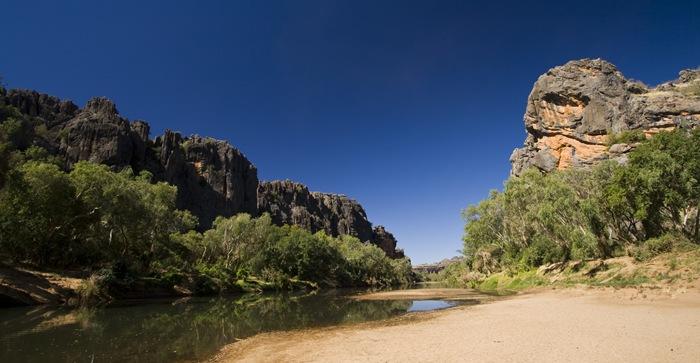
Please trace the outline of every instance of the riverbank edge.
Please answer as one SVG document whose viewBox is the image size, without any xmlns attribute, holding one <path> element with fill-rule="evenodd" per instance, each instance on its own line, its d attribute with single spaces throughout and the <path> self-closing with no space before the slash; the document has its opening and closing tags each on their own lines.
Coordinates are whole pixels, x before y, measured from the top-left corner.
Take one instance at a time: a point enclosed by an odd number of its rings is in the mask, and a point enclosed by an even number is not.
<svg viewBox="0 0 700 363">
<path fill-rule="evenodd" d="M 475 314 L 486 306 L 490 306 L 510 302 L 509 305 L 518 305 L 520 301 L 531 299 L 547 298 L 576 299 L 580 298 L 593 299 L 599 303 L 617 306 L 640 306 L 663 307 L 672 306 L 681 300 L 688 301 L 700 311 L 700 279 L 688 288 L 679 285 L 622 287 L 596 286 L 587 286 L 583 285 L 563 287 L 551 286 L 541 286 L 525 289 L 513 295 L 506 296 L 477 305 L 460 305 L 447 309 L 425 312 L 415 312 L 383 320 L 327 327 L 263 333 L 226 345 L 214 356 L 204 361 L 212 363 L 247 361 L 259 361 L 261 356 L 256 356 L 251 360 L 248 354 L 253 351 L 265 351 L 276 352 L 276 358 L 286 350 L 301 350 L 294 347 L 303 341 L 317 343 L 326 339 L 334 339 L 341 336 L 377 331 L 394 327 L 400 330 L 438 319 L 448 319 L 464 314 Z M 291 361 L 316 361 L 317 359 L 306 359 L 314 356 L 316 347 L 305 351 L 309 356 L 297 356 Z M 378 356 L 369 361 L 382 359 Z M 381 361 L 393 361 L 390 359 Z"/>
<path fill-rule="evenodd" d="M 0 263 L 0 308 L 23 306 L 48 305 L 76 307 L 83 306 L 103 306 L 118 303 L 164 299 L 173 299 L 200 296 L 236 296 L 246 294 L 280 290 L 274 285 L 253 277 L 236 281 L 233 289 L 203 294 L 194 293 L 191 287 L 166 283 L 152 278 L 138 278 L 125 281 L 115 281 L 106 286 L 98 286 L 92 279 L 93 275 L 78 271 L 45 270 L 41 271 L 25 266 L 18 266 Z M 310 291 L 319 289 L 318 285 L 311 282 L 299 280 L 289 280 L 285 291 Z"/>
</svg>

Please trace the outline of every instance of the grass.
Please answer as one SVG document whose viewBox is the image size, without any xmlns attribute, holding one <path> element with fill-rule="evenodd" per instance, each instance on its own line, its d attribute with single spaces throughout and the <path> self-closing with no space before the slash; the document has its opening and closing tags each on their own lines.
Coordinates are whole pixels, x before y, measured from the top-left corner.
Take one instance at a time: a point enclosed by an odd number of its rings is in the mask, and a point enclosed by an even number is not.
<svg viewBox="0 0 700 363">
<path fill-rule="evenodd" d="M 106 289 L 104 278 L 98 274 L 92 274 L 90 277 L 82 281 L 80 285 L 77 289 L 77 293 L 79 298 L 79 305 L 84 306 L 93 305 L 110 300 L 109 296 Z"/>
<path fill-rule="evenodd" d="M 587 273 L 599 265 L 601 261 L 572 261 L 559 272 L 552 272 L 544 275 L 535 269 L 515 272 L 504 271 L 475 279 L 465 279 L 452 285 L 471 287 L 487 293 L 497 293 L 521 291 L 541 286 L 563 287 L 586 286 L 608 287 L 621 288 L 639 286 L 654 286 L 667 284 L 690 283 L 700 278 L 700 247 L 684 245 L 683 249 L 664 253 L 642 260 L 630 257 L 620 257 L 604 261 L 604 266 L 591 275 Z"/>
<path fill-rule="evenodd" d="M 526 270 L 509 276 L 508 274 L 503 272 L 491 275 L 475 287 L 480 290 L 488 292 L 509 291 L 520 291 L 538 286 L 546 285 L 548 282 L 545 278 L 537 274 L 537 270 Z"/>
<path fill-rule="evenodd" d="M 700 80 L 696 80 L 691 83 L 685 87 L 681 88 L 680 92 L 688 96 L 700 96 Z"/>
<path fill-rule="evenodd" d="M 617 133 L 608 133 L 607 145 L 610 146 L 617 144 L 630 144 L 643 141 L 646 139 L 645 134 L 640 130 L 628 130 Z"/>
<path fill-rule="evenodd" d="M 637 286 L 649 283 L 652 281 L 649 277 L 642 275 L 633 274 L 632 276 L 616 275 L 609 279 L 601 281 L 592 281 L 591 284 L 593 286 L 603 286 L 620 288 L 625 287 Z"/>
</svg>

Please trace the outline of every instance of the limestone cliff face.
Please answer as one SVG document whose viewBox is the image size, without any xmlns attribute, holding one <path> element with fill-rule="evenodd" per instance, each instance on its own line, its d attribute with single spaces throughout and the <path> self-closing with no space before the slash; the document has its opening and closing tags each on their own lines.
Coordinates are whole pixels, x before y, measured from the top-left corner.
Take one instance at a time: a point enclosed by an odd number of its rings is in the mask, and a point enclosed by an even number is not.
<svg viewBox="0 0 700 363">
<path fill-rule="evenodd" d="M 209 138 L 203 138 L 195 135 L 184 139 L 177 133 L 166 131 L 164 135 L 156 139 L 155 146 L 160 149 L 159 159 L 161 168 L 157 172 L 161 179 L 178 187 L 178 207 L 189 210 L 199 218 L 201 229 L 208 228 L 217 216 L 229 216 L 239 213 L 248 213 L 257 216 L 257 169 L 243 154 L 226 142 Z"/>
<path fill-rule="evenodd" d="M 630 130 L 641 130 L 647 137 L 664 130 L 671 130 L 678 127 L 694 127 L 700 124 L 700 98 L 695 91 L 700 85 L 700 70 L 681 71 L 680 79 L 650 88 L 638 82 L 626 79 L 614 65 L 599 59 L 593 60 L 585 59 L 570 62 L 550 70 L 538 78 L 529 96 L 524 119 L 528 135 L 523 148 L 514 150 L 511 156 L 512 174 L 517 176 L 530 166 L 534 166 L 544 171 L 591 165 L 605 159 L 615 159 L 624 162 L 626 155 L 635 145 L 608 145 L 608 139 L 611 135 Z"/>
<path fill-rule="evenodd" d="M 305 185 L 286 180 L 282 181 L 260 182 L 258 189 L 258 207 L 260 213 L 268 212 L 274 223 L 279 225 L 288 224 L 298 225 L 313 232 L 322 230 L 331 236 L 348 235 L 354 236 L 362 241 L 373 243 L 382 249 L 389 257 L 403 257 L 403 253 L 396 250 L 396 239 L 381 226 L 373 228 L 362 206 L 357 202 L 343 195 L 315 192 L 310 192 Z"/>
<path fill-rule="evenodd" d="M 92 98 L 85 107 L 66 123 L 59 138 L 61 152 L 65 157 L 69 166 L 78 161 L 84 160 L 119 167 L 129 166 L 134 158 L 134 144 L 132 140 L 131 127 L 127 120 L 120 117 L 114 104 L 106 98 Z"/>
<path fill-rule="evenodd" d="M 61 126 L 74 117 L 78 113 L 79 107 L 69 101 L 62 101 L 56 97 L 38 93 L 35 91 L 16 89 L 7 92 L 3 89 L 0 94 L 3 104 L 8 104 L 14 106 L 22 113 L 38 119 L 44 122 L 49 129 L 53 129 L 57 126 Z"/>
<path fill-rule="evenodd" d="M 150 126 L 144 121 L 130 121 L 120 116 L 116 107 L 109 99 L 99 97 L 89 100 L 84 108 L 80 109 L 72 103 L 32 91 L 21 90 L 1 91 L 0 103 L 14 106 L 22 113 L 32 117 L 38 124 L 46 126 L 42 135 L 36 134 L 32 143 L 43 147 L 52 153 L 64 157 L 67 169 L 77 162 L 86 160 L 111 166 L 116 170 L 131 166 L 135 171 L 147 170 L 153 173 L 157 180 L 178 186 L 177 207 L 189 210 L 199 219 L 199 229 L 208 228 L 216 216 L 228 216 L 243 212 L 257 215 L 257 171 L 254 165 L 239 151 L 226 142 L 197 136 L 186 138 L 169 131 L 154 140 L 149 140 Z"/>
<path fill-rule="evenodd" d="M 379 247 L 384 250 L 387 255 L 392 258 L 404 258 L 404 253 L 402 249 L 397 249 L 397 241 L 393 235 L 386 230 L 384 226 L 377 226 L 373 228 L 373 229 L 371 242 Z"/>
<path fill-rule="evenodd" d="M 343 195 L 311 192 L 303 185 L 287 181 L 259 183 L 256 168 L 241 152 L 224 141 L 196 136 L 184 137 L 177 132 L 167 131 L 153 140 L 149 139 L 150 127 L 145 121 L 130 121 L 120 115 L 115 105 L 106 98 L 92 98 L 82 110 L 70 101 L 62 101 L 55 97 L 26 90 L 6 90 L 0 86 L 0 105 L 10 105 L 32 118 L 39 127 L 31 140 L 26 140 L 25 148 L 33 144 L 43 147 L 53 154 L 63 158 L 67 168 L 83 160 L 109 165 L 116 170 L 131 166 L 135 171 L 149 170 L 157 180 L 167 182 L 178 187 L 177 208 L 190 210 L 199 220 L 199 229 L 208 229 L 217 215 L 226 217 L 239 213 L 248 213 L 255 216 L 268 211 L 276 224 L 295 224 L 315 232 L 322 230 L 333 236 L 347 234 L 378 245 L 391 257 L 403 257 L 402 251 L 396 249 L 396 239 L 380 225 L 373 229 L 361 204 Z"/>
</svg>

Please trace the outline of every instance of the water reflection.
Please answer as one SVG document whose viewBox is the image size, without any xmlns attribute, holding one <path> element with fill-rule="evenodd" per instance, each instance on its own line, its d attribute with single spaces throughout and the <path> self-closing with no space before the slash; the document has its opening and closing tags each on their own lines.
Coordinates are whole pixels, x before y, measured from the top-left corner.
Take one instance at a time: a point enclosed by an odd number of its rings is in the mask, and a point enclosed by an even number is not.
<svg viewBox="0 0 700 363">
<path fill-rule="evenodd" d="M 438 310 L 447 308 L 452 307 L 457 305 L 457 301 L 433 300 L 418 300 L 416 301 L 412 301 L 411 305 L 408 310 L 408 312 L 414 312 L 427 311 Z"/>
<path fill-rule="evenodd" d="M 0 362 L 164 362 L 197 360 L 208 357 L 226 344 L 264 331 L 283 330 L 385 319 L 411 311 L 433 310 L 443 303 L 452 306 L 456 302 L 432 301 L 358 301 L 347 297 L 349 292 L 335 290 L 310 295 L 286 294 L 252 295 L 234 298 L 195 299 L 86 310 L 59 309 L 46 307 L 6 309 L 0 310 Z"/>
</svg>

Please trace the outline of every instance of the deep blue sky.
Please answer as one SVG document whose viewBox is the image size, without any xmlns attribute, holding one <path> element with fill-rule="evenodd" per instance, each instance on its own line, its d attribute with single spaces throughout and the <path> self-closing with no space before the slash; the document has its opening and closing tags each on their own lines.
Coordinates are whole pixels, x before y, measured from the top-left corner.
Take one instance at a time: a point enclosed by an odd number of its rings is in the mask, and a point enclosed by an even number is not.
<svg viewBox="0 0 700 363">
<path fill-rule="evenodd" d="M 110 1 L 4 1 L 1 7 L 0 73 L 8 87 L 37 89 L 83 105 L 92 95 L 113 98 L 124 117 L 148 120 L 154 137 L 166 128 L 229 140 L 258 167 L 260 179 L 290 179 L 305 183 L 313 190 L 343 193 L 361 201 L 373 223 L 386 225 L 416 264 L 454 256 L 461 247 L 461 209 L 485 197 L 490 189 L 500 188 L 509 171 L 508 156 L 525 138 L 522 116 L 528 94 L 535 79 L 548 69 L 572 59 L 601 57 L 615 63 L 626 76 L 654 84 L 675 78 L 680 69 L 700 66 L 700 1 L 556 1 L 552 2 L 496 1 L 287 1 Z"/>
</svg>

